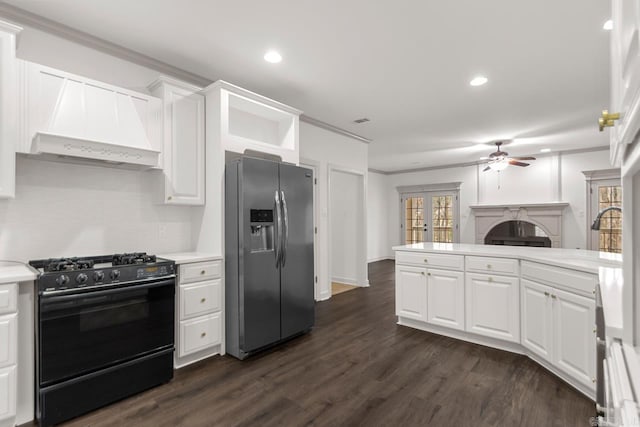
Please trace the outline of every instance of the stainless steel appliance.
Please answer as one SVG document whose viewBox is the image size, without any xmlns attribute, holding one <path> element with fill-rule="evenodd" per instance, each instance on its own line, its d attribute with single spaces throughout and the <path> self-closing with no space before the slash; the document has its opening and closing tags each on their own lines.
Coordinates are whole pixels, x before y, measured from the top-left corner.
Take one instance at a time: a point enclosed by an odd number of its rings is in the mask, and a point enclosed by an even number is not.
<svg viewBox="0 0 640 427">
<path fill-rule="evenodd" d="M 310 330 L 314 324 L 313 189 L 313 178 L 311 170 L 291 165 L 266 160 L 245 157 L 227 163 L 225 177 L 225 192 L 226 316 L 226 351 L 241 360 L 253 353 Z"/>
<path fill-rule="evenodd" d="M 175 282 L 175 267 L 173 262 L 142 253 L 109 256 L 38 260 L 29 263 L 41 272 L 37 281 L 36 324 L 36 417 L 43 426 L 56 424 L 170 380 L 173 375 Z"/>
</svg>

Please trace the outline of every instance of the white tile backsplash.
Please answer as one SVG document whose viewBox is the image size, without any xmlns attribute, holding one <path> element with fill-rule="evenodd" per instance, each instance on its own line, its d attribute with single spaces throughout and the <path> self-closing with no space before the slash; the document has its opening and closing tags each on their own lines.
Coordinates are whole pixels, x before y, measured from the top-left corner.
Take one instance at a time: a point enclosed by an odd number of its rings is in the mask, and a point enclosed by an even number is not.
<svg viewBox="0 0 640 427">
<path fill-rule="evenodd" d="M 192 208 L 188 207 L 160 205 L 153 193 L 162 175 L 156 172 L 134 171 L 105 167 L 57 162 L 22 156 L 18 156 L 16 167 L 16 198 L 8 200 L 0 200 L 0 259 L 26 260 L 50 257 L 96 255 L 128 251 L 144 251 L 152 253 L 188 251 L 192 249 Z"/>
</svg>

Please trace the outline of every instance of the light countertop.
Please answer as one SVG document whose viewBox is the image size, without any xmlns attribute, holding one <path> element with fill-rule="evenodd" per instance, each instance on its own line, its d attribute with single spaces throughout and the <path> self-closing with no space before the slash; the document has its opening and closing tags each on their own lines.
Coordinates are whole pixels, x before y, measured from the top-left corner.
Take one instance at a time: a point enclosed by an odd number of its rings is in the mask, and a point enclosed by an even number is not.
<svg viewBox="0 0 640 427">
<path fill-rule="evenodd" d="M 20 262 L 6 261 L 0 261 L 0 284 L 7 283 L 34 281 L 37 277 L 38 273 L 26 264 Z"/>
<path fill-rule="evenodd" d="M 599 274 L 600 267 L 609 267 L 616 268 L 622 266 L 622 255 L 602 252 L 573 249 L 527 247 L 448 243 L 436 243 L 426 242 L 392 247 L 396 251 L 428 252 L 437 253 L 448 253 L 462 255 L 499 257 L 508 258 L 515 258 L 584 271 L 593 274 Z"/>
<path fill-rule="evenodd" d="M 177 264 L 181 264 L 199 262 L 204 262 L 209 261 L 220 260 L 223 258 L 221 255 L 209 253 L 197 252 L 179 252 L 181 253 L 162 254 L 158 254 L 157 257 L 168 259 L 173 261 Z"/>
</svg>

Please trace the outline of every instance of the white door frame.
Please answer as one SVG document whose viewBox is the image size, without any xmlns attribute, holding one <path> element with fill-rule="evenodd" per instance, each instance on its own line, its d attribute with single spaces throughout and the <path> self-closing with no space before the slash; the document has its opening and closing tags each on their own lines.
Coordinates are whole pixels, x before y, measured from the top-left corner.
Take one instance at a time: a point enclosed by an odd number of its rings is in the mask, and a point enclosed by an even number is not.
<svg viewBox="0 0 640 427">
<path fill-rule="evenodd" d="M 319 277 L 319 260 L 318 227 L 319 219 L 318 206 L 319 208 L 318 199 L 318 185 L 319 179 L 318 172 L 320 167 L 320 163 L 311 159 L 301 158 L 299 162 L 300 166 L 312 169 L 313 173 L 313 206 L 314 246 L 314 298 L 317 302 L 320 300 Z"/>
<path fill-rule="evenodd" d="M 327 164 L 328 197 L 327 202 L 329 215 L 327 219 L 328 229 L 328 249 L 331 251 L 333 241 L 331 218 L 331 177 L 333 172 L 339 172 L 358 176 L 360 183 L 363 196 L 359 201 L 362 207 L 363 217 L 361 218 L 359 230 L 362 236 L 361 240 L 357 245 L 357 252 L 356 257 L 358 261 L 357 272 L 357 283 L 354 285 L 365 287 L 369 286 L 368 278 L 367 255 L 367 217 L 366 213 L 367 205 L 367 174 L 368 173 L 334 164 Z M 327 277 L 329 289 L 331 289 L 332 269 L 332 256 L 328 256 L 327 260 L 329 277 Z"/>
</svg>

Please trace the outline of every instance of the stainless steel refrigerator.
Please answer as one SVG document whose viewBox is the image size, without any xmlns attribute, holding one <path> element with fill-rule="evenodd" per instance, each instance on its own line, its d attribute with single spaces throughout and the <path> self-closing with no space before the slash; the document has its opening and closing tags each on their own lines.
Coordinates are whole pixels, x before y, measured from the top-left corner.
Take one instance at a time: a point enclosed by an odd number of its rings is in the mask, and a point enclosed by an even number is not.
<svg viewBox="0 0 640 427">
<path fill-rule="evenodd" d="M 226 163 L 225 178 L 225 281 L 226 352 L 242 360 L 253 353 L 310 330 L 314 324 L 313 184 L 312 171 L 304 168 L 262 159 L 245 157 Z"/>
</svg>

